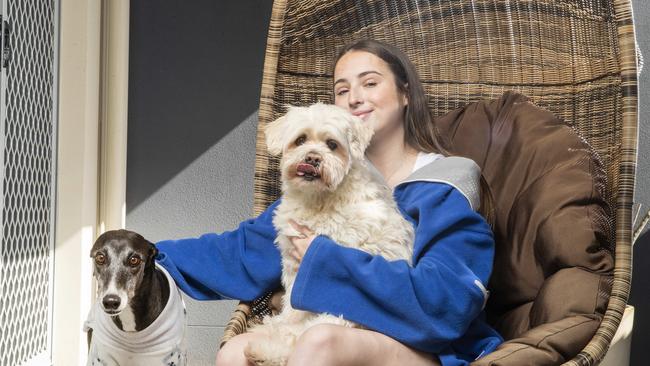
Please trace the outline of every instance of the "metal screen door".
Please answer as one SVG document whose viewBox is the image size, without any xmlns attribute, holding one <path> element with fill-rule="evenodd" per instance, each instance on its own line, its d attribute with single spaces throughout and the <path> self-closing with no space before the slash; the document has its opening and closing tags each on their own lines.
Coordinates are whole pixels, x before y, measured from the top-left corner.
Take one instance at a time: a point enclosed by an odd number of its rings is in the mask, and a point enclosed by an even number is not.
<svg viewBox="0 0 650 366">
<path fill-rule="evenodd" d="M 51 358 L 54 217 L 56 142 L 56 79 L 58 32 L 58 0 L 0 0 L 2 19 L 2 70 L 0 78 L 0 308 L 0 366 L 9 366 L 29 364 L 51 365 Z"/>
</svg>

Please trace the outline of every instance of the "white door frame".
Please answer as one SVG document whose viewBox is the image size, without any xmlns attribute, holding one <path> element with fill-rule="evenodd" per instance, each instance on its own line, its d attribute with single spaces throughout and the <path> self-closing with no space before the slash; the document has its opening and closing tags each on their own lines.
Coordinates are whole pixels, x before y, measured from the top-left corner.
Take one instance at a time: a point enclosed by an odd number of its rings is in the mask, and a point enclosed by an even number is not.
<svg viewBox="0 0 650 366">
<path fill-rule="evenodd" d="M 82 331 L 83 324 L 94 297 L 91 262 L 88 254 L 96 237 L 104 230 L 124 227 L 125 213 L 127 104 L 128 86 L 128 46 L 129 0 L 67 0 L 61 1 L 60 10 L 58 134 L 56 237 L 54 255 L 54 267 L 53 365 L 84 365 L 86 360 L 86 335 Z"/>
</svg>

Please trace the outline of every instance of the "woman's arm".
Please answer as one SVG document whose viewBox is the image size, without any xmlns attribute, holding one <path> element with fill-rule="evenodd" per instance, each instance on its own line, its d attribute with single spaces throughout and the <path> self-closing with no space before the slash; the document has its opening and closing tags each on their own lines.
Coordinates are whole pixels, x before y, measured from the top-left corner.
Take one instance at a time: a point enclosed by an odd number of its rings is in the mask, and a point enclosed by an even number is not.
<svg viewBox="0 0 650 366">
<path fill-rule="evenodd" d="M 217 234 L 205 234 L 198 238 L 162 241 L 155 244 L 160 251 L 157 260 L 172 276 L 179 287 L 187 294 L 193 298 L 201 300 L 209 300 L 231 298 L 250 301 L 280 286 L 281 268 L 280 254 L 274 242 L 276 235 L 272 222 L 272 214 L 280 201 L 276 201 L 264 212 L 256 218 L 242 222 L 236 230 Z"/>
<path fill-rule="evenodd" d="M 414 266 L 409 266 L 406 261 L 388 261 L 380 256 L 374 256 L 362 251 L 341 246 L 324 236 L 318 236 L 309 247 L 302 261 L 292 293 L 291 303 L 294 308 L 338 315 L 388 335 L 414 348 L 438 354 L 453 341 L 462 336 L 481 312 L 486 300 L 483 285 L 487 283 L 491 270 L 494 251 L 494 243 L 490 228 L 481 217 L 471 209 L 466 199 L 455 189 L 445 184 L 419 182 L 410 184 L 405 192 L 398 192 L 403 212 L 416 226 Z M 495 331 L 495 343 L 501 341 Z"/>
</svg>

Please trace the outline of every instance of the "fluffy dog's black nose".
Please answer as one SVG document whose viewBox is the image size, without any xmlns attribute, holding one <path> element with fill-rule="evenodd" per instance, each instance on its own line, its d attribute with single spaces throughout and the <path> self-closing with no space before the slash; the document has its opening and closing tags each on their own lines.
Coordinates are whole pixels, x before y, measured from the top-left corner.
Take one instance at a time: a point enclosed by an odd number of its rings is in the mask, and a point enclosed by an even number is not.
<svg viewBox="0 0 650 366">
<path fill-rule="evenodd" d="M 313 154 L 308 154 L 305 159 L 305 161 L 306 163 L 317 167 L 320 163 L 321 161 L 321 157 L 317 155 Z"/>
<path fill-rule="evenodd" d="M 103 305 L 106 310 L 115 310 L 119 307 L 120 303 L 120 299 L 118 296 L 114 295 L 106 295 L 103 299 L 102 301 Z"/>
</svg>

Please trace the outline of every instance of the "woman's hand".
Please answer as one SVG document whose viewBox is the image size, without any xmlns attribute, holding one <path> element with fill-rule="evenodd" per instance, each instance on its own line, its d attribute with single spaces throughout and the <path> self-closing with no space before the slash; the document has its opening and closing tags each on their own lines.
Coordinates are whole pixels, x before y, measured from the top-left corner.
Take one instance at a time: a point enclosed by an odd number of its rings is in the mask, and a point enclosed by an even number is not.
<svg viewBox="0 0 650 366">
<path fill-rule="evenodd" d="M 306 252 L 314 239 L 316 235 L 311 229 L 306 226 L 300 225 L 294 221 L 290 219 L 289 223 L 295 230 L 301 234 L 300 236 L 290 236 L 289 238 L 294 248 L 289 252 L 290 256 L 300 263 Z"/>
</svg>

